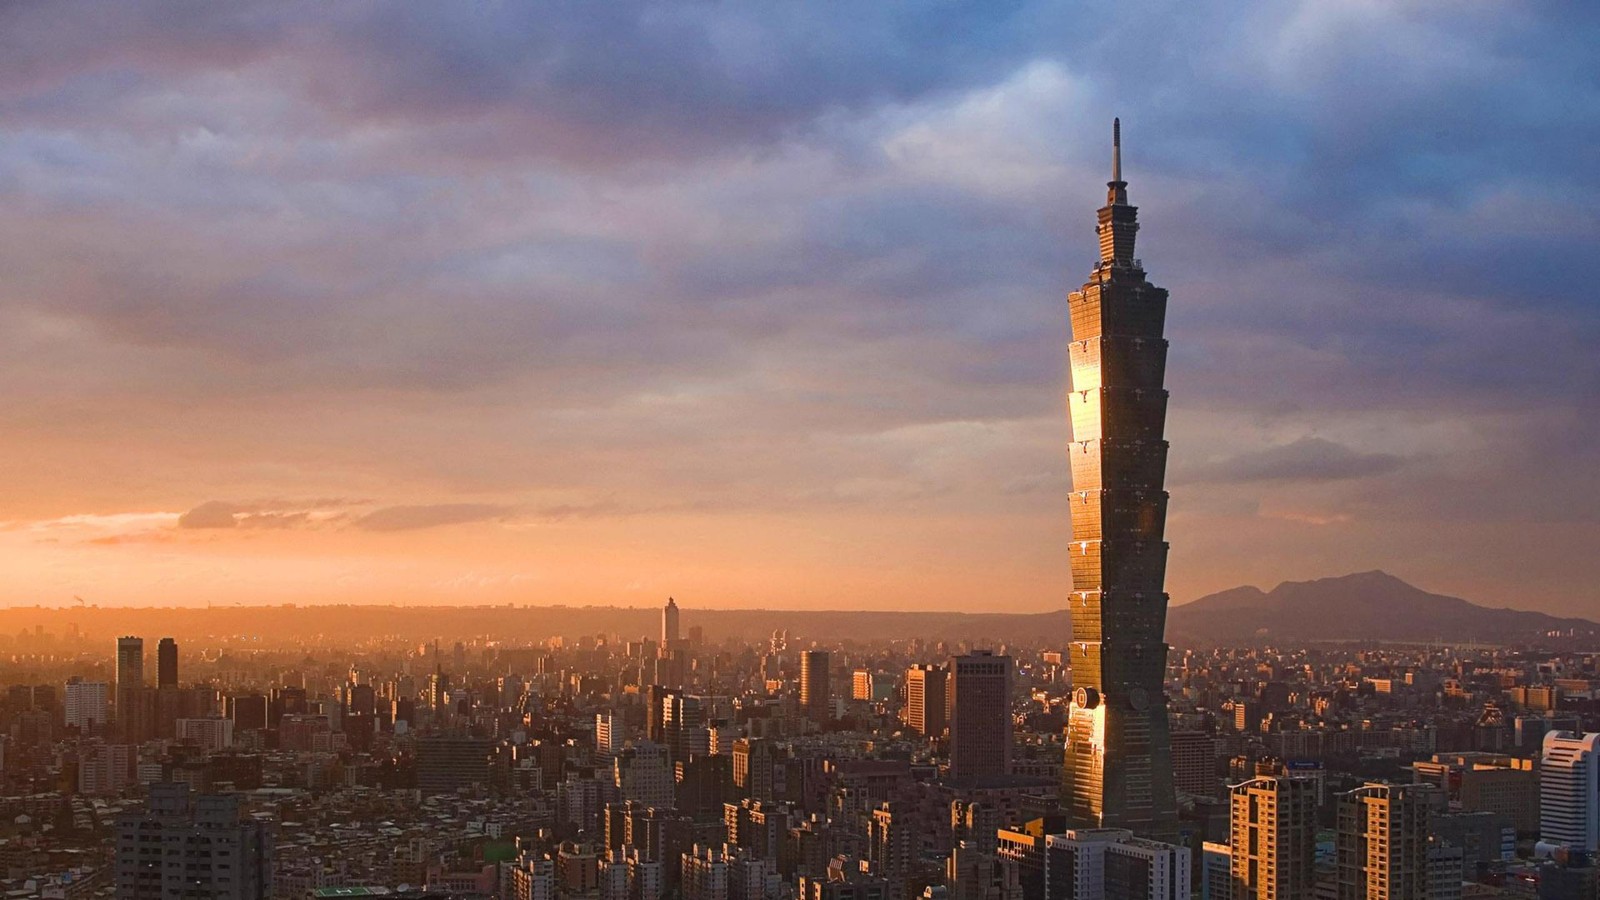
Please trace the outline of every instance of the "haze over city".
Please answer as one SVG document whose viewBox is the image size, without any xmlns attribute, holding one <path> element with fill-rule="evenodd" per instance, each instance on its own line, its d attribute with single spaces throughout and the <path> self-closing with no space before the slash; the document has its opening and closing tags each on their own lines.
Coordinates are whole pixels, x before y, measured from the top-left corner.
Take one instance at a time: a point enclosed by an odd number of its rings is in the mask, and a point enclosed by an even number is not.
<svg viewBox="0 0 1600 900">
<path fill-rule="evenodd" d="M 1220 589 L 1384 568 L 1424 588 L 1485 603 L 1576 615 L 1595 613 L 1597 457 L 1600 98 L 1590 5 L 1121 3 L 1087 12 L 1038 3 L 534 8 L 275 4 L 9 4 L 0 14 L 0 523 L 0 603 L 109 606 L 226 603 L 585 603 L 654 606 L 671 593 L 704 607 L 1057 610 L 1068 591 L 1066 296 L 1096 257 L 1089 212 L 1102 201 L 1111 117 L 1121 116 L 1152 278 L 1171 291 L 1169 580 L 1174 603 Z"/>
</svg>

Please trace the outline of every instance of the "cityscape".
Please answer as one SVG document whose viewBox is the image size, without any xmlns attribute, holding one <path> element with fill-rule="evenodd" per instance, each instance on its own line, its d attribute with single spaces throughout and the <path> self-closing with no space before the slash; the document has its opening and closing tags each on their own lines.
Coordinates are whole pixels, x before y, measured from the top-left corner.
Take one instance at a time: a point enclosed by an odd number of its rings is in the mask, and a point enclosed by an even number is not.
<svg viewBox="0 0 1600 900">
<path fill-rule="evenodd" d="M 1139 9 L 1072 31 L 1070 13 L 617 7 L 82 9 L 100 24 L 64 26 L 44 6 L 0 12 L 0 384 L 14 383 L 18 406 L 0 419 L 13 497 L 0 497 L 0 890 L 6 900 L 1600 900 L 1600 605 L 1594 571 L 1592 283 L 1595 259 L 1573 261 L 1530 310 L 1475 317 L 1499 299 L 1505 265 L 1473 242 L 1518 216 L 1593 250 L 1594 212 L 1492 190 L 1461 230 L 1421 224 L 1449 204 L 1425 193 L 1475 177 L 1444 150 L 1410 149 L 1389 171 L 1400 210 L 1347 215 L 1364 180 L 1283 174 L 1392 164 L 1368 152 L 1316 153 L 1290 138 L 1296 115 L 1240 103 L 1236 112 L 1202 84 L 1234 84 L 1230 98 L 1369 94 L 1381 132 L 1453 94 L 1394 100 L 1412 84 L 1456 85 L 1473 54 L 1352 56 L 1344 34 L 1400 50 L 1420 32 L 1532 59 L 1531 46 L 1586 72 L 1573 127 L 1586 137 L 1598 124 L 1590 19 L 1307 3 L 1286 21 L 1215 9 L 1189 22 L 1201 34 L 1241 34 L 1259 19 L 1284 41 L 1236 86 L 1228 63 L 1200 55 L 1153 98 L 1124 81 L 1147 45 Z M 1442 273 L 1389 276 L 1417 298 L 1312 285 L 1294 264 L 1217 262 L 1205 251 L 1466 234 L 1449 252 L 1429 244 Z M 1551 336 L 1474 368 L 1418 321 L 1457 322 L 1459 344 L 1503 349 L 1529 333 Z M 952 239 L 983 245 L 942 266 L 936 247 L 907 263 L 898 242 Z M 837 332 L 805 332 L 775 310 L 816 300 Z M 1340 347 L 1372 315 L 1390 364 Z M 1040 109 L 1066 114 L 1050 140 L 1008 142 Z M 816 230 L 763 258 L 762 242 L 816 216 Z M 1256 154 L 1224 185 L 1212 154 Z M 45 365 L 46 350 L 94 346 L 87 360 Z M 1458 114 L 1478 132 L 1498 94 Z M 1048 209 L 980 234 L 1007 208 Z M 1254 221 L 1327 189 L 1281 223 Z M 1226 298 L 1272 292 L 1287 312 Z M 1071 69 L 1063 43 L 1110 70 Z M 1517 368 L 1546 367 L 1487 386 L 1514 354 Z M 1581 201 L 1594 172 L 1562 175 Z M 635 255 L 618 234 L 661 235 Z M 680 255 L 685 240 L 706 240 L 709 259 Z"/>
</svg>

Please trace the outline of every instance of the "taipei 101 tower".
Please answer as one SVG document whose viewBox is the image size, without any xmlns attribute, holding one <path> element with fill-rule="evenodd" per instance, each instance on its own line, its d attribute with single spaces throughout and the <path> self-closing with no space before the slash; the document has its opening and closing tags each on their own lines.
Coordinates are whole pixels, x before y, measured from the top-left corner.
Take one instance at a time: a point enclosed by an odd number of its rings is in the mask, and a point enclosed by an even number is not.
<svg viewBox="0 0 1600 900">
<path fill-rule="evenodd" d="M 1063 794 L 1070 825 L 1124 828 L 1149 837 L 1172 838 L 1177 825 L 1166 698 L 1163 690 L 1166 656 L 1164 575 L 1168 546 L 1163 539 L 1166 513 L 1164 421 L 1168 395 L 1163 386 L 1167 342 L 1163 336 L 1167 291 L 1149 283 L 1134 252 L 1138 218 L 1121 175 L 1120 122 L 1114 124 L 1112 177 L 1106 205 L 1098 211 L 1099 260 L 1086 284 L 1068 297 L 1071 325 L 1072 517 L 1071 671 L 1075 689 L 1067 725 Z"/>
</svg>

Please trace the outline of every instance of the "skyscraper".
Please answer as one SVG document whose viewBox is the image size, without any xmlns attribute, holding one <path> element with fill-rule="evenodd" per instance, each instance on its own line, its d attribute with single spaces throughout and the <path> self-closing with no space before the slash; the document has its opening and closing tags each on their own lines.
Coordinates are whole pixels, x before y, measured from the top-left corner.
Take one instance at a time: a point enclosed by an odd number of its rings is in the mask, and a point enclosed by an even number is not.
<svg viewBox="0 0 1600 900">
<path fill-rule="evenodd" d="M 1166 544 L 1163 538 L 1167 499 L 1164 482 L 1167 442 L 1163 439 L 1167 394 L 1163 387 L 1167 343 L 1163 336 L 1167 292 L 1149 283 L 1134 252 L 1138 218 L 1121 176 L 1120 123 L 1114 123 L 1113 166 L 1106 205 L 1098 211 L 1099 260 L 1087 284 L 1070 295 L 1072 388 L 1069 400 L 1073 430 L 1070 454 L 1074 492 L 1070 498 L 1074 541 L 1070 548 L 1073 582 L 1071 668 L 1075 691 L 1068 718 L 1063 793 L 1070 818 L 1078 827 L 1118 827 L 1163 837 L 1176 831 L 1176 812 L 1163 681 L 1167 651 L 1164 641 Z"/>
<path fill-rule="evenodd" d="M 906 676 L 906 706 L 905 721 L 907 726 L 925 737 L 939 737 L 947 726 L 948 694 L 947 689 L 948 669 L 942 666 L 918 664 L 910 668 Z"/>
<path fill-rule="evenodd" d="M 163 637 L 158 644 L 158 688 L 176 688 L 178 684 L 178 648 L 174 639 L 170 637 Z"/>
<path fill-rule="evenodd" d="M 1336 839 L 1337 857 L 1337 887 L 1339 900 L 1430 900 L 1429 849 L 1429 804 L 1425 793 L 1433 789 L 1429 785 L 1372 783 L 1339 796 Z"/>
<path fill-rule="evenodd" d="M 1232 786 L 1230 800 L 1231 900 L 1285 900 L 1310 897 L 1313 889 L 1316 821 L 1316 787 L 1311 780 L 1283 777 L 1263 777 Z"/>
<path fill-rule="evenodd" d="M 805 650 L 800 655 L 801 670 L 800 679 L 800 703 L 802 714 L 813 722 L 826 723 L 831 717 L 830 703 L 831 695 L 830 668 L 831 662 L 830 654 L 823 650 Z"/>
<path fill-rule="evenodd" d="M 144 647 L 142 638 L 130 636 L 118 638 L 116 656 L 116 715 L 121 733 L 130 741 L 137 742 L 143 739 L 145 730 L 143 694 L 144 684 Z"/>
<path fill-rule="evenodd" d="M 674 599 L 670 597 L 662 613 L 662 626 L 661 649 L 664 654 L 678 648 L 680 636 L 679 609 Z"/>
<path fill-rule="evenodd" d="M 1010 656 L 998 656 L 988 650 L 980 650 L 967 655 L 952 658 L 950 665 L 951 699 L 950 732 L 950 776 L 954 779 L 1000 776 L 1009 772 L 1013 741 L 1013 724 L 1010 705 L 1012 662 Z"/>
<path fill-rule="evenodd" d="M 1592 853 L 1600 850 L 1600 733 L 1581 734 L 1557 730 L 1545 735 L 1540 773 L 1540 844 L 1550 846 L 1563 846 Z"/>
</svg>

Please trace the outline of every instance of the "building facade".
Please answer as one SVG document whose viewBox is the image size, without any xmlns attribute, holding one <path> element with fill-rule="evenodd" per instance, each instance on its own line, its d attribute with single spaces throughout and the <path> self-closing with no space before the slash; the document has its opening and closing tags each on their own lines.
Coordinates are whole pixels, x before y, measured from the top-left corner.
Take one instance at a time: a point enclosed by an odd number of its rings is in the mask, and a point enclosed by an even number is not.
<svg viewBox="0 0 1600 900">
<path fill-rule="evenodd" d="M 272 843 L 263 824 L 244 816 L 239 796 L 194 796 L 183 783 L 152 784 L 146 811 L 121 813 L 116 822 L 117 839 L 115 868 L 116 896 L 122 900 L 164 900 L 176 897 L 205 897 L 220 900 L 263 900 L 272 894 Z"/>
<path fill-rule="evenodd" d="M 1013 721 L 1011 712 L 1012 660 L 986 649 L 951 659 L 950 776 L 954 780 L 1008 775 L 1013 749 Z"/>
<path fill-rule="evenodd" d="M 1540 844 L 1549 847 L 1562 847 L 1594 853 L 1600 850 L 1600 733 L 1579 734 L 1574 732 L 1555 731 L 1545 735 L 1540 771 Z"/>
</svg>

